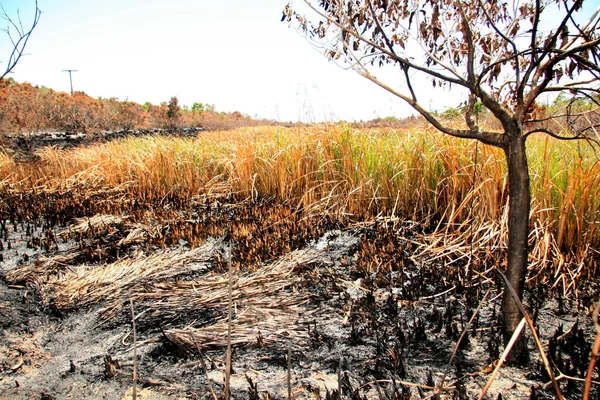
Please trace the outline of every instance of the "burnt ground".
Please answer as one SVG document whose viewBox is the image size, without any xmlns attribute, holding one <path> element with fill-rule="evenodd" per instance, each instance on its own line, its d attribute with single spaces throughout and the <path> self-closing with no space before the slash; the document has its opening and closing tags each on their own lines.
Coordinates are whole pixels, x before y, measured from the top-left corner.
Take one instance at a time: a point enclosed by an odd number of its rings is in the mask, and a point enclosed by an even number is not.
<svg viewBox="0 0 600 400">
<path fill-rule="evenodd" d="M 500 331 L 500 279 L 494 270 L 502 258 L 487 249 L 474 249 L 477 262 L 468 266 L 430 261 L 420 245 L 430 228 L 410 221 L 367 221 L 308 214 L 271 201 L 249 202 L 223 196 L 134 201 L 114 192 L 80 187 L 61 193 L 4 193 L 0 234 L 0 397 L 7 399 L 131 399 L 134 360 L 138 369 L 136 387 L 140 399 L 211 399 L 210 388 L 223 397 L 229 265 L 232 271 L 233 320 L 232 391 L 234 399 L 287 398 L 289 376 L 293 398 L 433 398 L 477 399 L 503 349 Z M 584 379 L 595 332 L 588 310 L 598 293 L 596 282 L 587 282 L 577 297 L 565 298 L 542 284 L 529 283 L 524 303 L 534 319 L 566 399 L 581 398 L 583 383 L 563 376 Z M 524 367 L 503 367 L 486 398 L 549 399 L 555 396 L 529 333 L 530 363 Z M 461 334 L 475 313 L 465 338 L 457 345 Z M 132 319 L 136 322 L 136 341 L 133 345 Z M 591 399 L 600 395 L 597 385 L 593 385 Z"/>
<path fill-rule="evenodd" d="M 17 160 L 26 160 L 35 159 L 35 151 L 48 146 L 52 146 L 61 149 L 65 149 L 80 146 L 88 145 L 93 143 L 104 142 L 130 136 L 134 137 L 150 135 L 194 136 L 203 131 L 203 128 L 197 127 L 192 128 L 172 129 L 138 129 L 126 130 L 83 132 L 77 131 L 46 131 L 0 135 L 0 147 L 7 152 Z"/>
</svg>

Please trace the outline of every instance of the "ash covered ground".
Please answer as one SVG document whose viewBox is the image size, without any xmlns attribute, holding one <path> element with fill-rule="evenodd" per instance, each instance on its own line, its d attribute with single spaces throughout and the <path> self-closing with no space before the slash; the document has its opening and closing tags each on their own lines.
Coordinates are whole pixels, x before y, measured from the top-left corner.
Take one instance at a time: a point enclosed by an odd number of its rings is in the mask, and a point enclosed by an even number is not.
<svg viewBox="0 0 600 400">
<path fill-rule="evenodd" d="M 59 191 L 7 191 L 3 196 L 0 230 L 0 397 L 8 399 L 110 399 L 131 398 L 134 364 L 138 367 L 136 388 L 140 399 L 199 399 L 223 396 L 229 288 L 232 284 L 232 396 L 241 399 L 288 398 L 288 389 L 296 399 L 429 398 L 477 399 L 503 349 L 500 328 L 501 277 L 494 270 L 503 270 L 502 251 L 471 246 L 470 262 L 427 253 L 425 242 L 433 227 L 399 219 L 360 220 L 345 216 L 309 214 L 288 205 L 265 200 L 241 201 L 224 192 L 182 200 L 175 195 L 160 201 L 129 198 L 124 190 L 75 186 Z M 525 304 L 533 318 L 566 398 L 581 398 L 585 376 L 595 332 L 589 310 L 598 295 L 597 281 L 587 282 L 568 299 L 547 284 L 528 283 Z M 530 363 L 525 367 L 502 367 L 486 398 L 543 399 L 556 397 L 529 332 Z M 599 396 L 598 385 L 593 385 L 592 396 Z M 136 326 L 134 342 L 132 320 Z"/>
<path fill-rule="evenodd" d="M 134 359 L 131 304 L 136 323 L 138 391 L 149 398 L 210 398 L 210 385 L 219 397 L 223 394 L 225 349 L 227 341 L 228 267 L 231 262 L 233 307 L 233 374 L 231 380 L 234 398 L 288 398 L 288 352 L 291 388 L 294 398 L 477 398 L 502 350 L 500 331 L 500 280 L 483 261 L 478 271 L 428 261 L 418 250 L 417 238 L 426 229 L 414 223 L 394 221 L 338 221 L 330 217 L 306 216 L 272 202 L 227 203 L 226 199 L 197 199 L 185 208 L 169 207 L 126 211 L 119 215 L 101 214 L 73 219 L 57 216 L 25 222 L 5 220 L 2 224 L 2 259 L 0 389 L 3 398 L 122 398 L 131 394 Z M 529 286 L 526 302 L 556 368 L 555 374 L 584 378 L 595 331 L 582 299 L 563 299 L 546 288 Z M 488 398 L 554 398 L 548 377 L 530 339 L 531 361 L 527 368 L 502 367 Z M 568 398 L 580 398 L 583 384 L 562 377 L 561 387 Z M 460 346 L 456 346 L 462 332 L 477 309 L 477 314 Z"/>
</svg>

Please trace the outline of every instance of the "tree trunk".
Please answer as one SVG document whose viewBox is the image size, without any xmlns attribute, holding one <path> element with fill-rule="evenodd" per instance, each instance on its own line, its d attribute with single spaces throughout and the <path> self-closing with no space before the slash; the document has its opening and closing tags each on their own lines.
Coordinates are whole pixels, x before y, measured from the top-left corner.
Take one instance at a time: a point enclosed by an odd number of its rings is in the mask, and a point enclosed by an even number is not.
<svg viewBox="0 0 600 400">
<path fill-rule="evenodd" d="M 521 300 L 523 295 L 525 279 L 527 274 L 528 254 L 529 218 L 530 210 L 530 186 L 525 141 L 521 134 L 521 129 L 515 127 L 513 132 L 507 132 L 510 139 L 505 151 L 508 167 L 509 201 L 508 230 L 508 256 L 507 279 Z M 522 316 L 514 299 L 506 287 L 503 296 L 502 308 L 503 322 L 503 333 L 504 345 L 508 342 L 520 321 Z M 528 362 L 528 353 L 525 339 L 523 334 L 514 346 L 508 359 L 509 363 L 522 365 Z"/>
</svg>

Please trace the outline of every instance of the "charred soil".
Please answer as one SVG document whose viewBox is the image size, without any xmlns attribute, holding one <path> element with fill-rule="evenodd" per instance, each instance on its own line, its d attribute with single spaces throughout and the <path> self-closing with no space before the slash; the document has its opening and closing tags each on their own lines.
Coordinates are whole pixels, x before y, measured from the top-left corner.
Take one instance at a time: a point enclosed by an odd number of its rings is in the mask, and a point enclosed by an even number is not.
<svg viewBox="0 0 600 400">
<path fill-rule="evenodd" d="M 134 363 L 138 370 L 136 386 L 140 398 L 209 398 L 211 387 L 220 398 L 223 394 L 225 349 L 227 341 L 228 268 L 231 263 L 233 311 L 232 327 L 233 363 L 231 382 L 234 398 L 287 398 L 289 388 L 294 398 L 446 398 L 467 399 L 478 397 L 503 349 L 500 331 L 501 280 L 494 270 L 502 268 L 502 257 L 487 249 L 473 249 L 473 263 L 436 261 L 423 252 L 419 241 L 432 227 L 409 221 L 384 219 L 360 220 L 346 216 L 314 215 L 271 200 L 248 201 L 224 195 L 139 200 L 111 190 L 76 187 L 63 192 L 4 193 L 0 233 L 0 339 L 0 397 L 8 399 L 74 399 L 131 397 Z M 525 303 L 535 321 L 566 398 L 580 398 L 587 367 L 595 331 L 588 311 L 597 291 L 597 282 L 588 282 L 578 298 L 564 298 L 550 288 L 530 282 Z M 526 368 L 502 367 L 488 398 L 541 399 L 555 397 L 547 375 L 530 338 L 531 360 Z M 132 319 L 136 321 L 136 342 L 133 338 Z M 595 384 L 591 395 L 600 395 Z"/>
</svg>

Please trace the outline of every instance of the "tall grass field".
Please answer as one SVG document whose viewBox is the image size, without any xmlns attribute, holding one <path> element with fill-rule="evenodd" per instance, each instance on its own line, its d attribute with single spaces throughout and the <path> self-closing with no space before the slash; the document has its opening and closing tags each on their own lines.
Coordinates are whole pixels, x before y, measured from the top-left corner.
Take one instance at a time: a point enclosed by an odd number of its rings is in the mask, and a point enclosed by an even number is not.
<svg viewBox="0 0 600 400">
<path fill-rule="evenodd" d="M 102 144 L 68 150 L 48 148 L 38 152 L 34 161 L 18 162 L 6 154 L 0 154 L 0 184 L 5 192 L 30 190 L 51 192 L 70 188 L 121 188 L 128 197 L 159 200 L 172 197 L 187 198 L 218 193 L 235 200 L 268 198 L 291 205 L 300 212 L 366 220 L 379 218 L 413 220 L 429 226 L 431 245 L 452 252 L 454 246 L 487 246 L 499 251 L 505 248 L 506 208 L 508 201 L 506 167 L 502 150 L 471 141 L 452 138 L 425 127 L 404 130 L 384 129 L 362 129 L 341 125 L 317 125 L 309 127 L 252 127 L 228 131 L 203 133 L 195 138 L 155 136 L 122 139 Z M 596 273 L 600 235 L 600 180 L 599 159 L 590 147 L 580 142 L 559 142 L 545 136 L 528 138 L 532 201 L 531 224 L 531 279 L 543 276 L 566 292 L 574 288 L 577 282 Z"/>
</svg>

